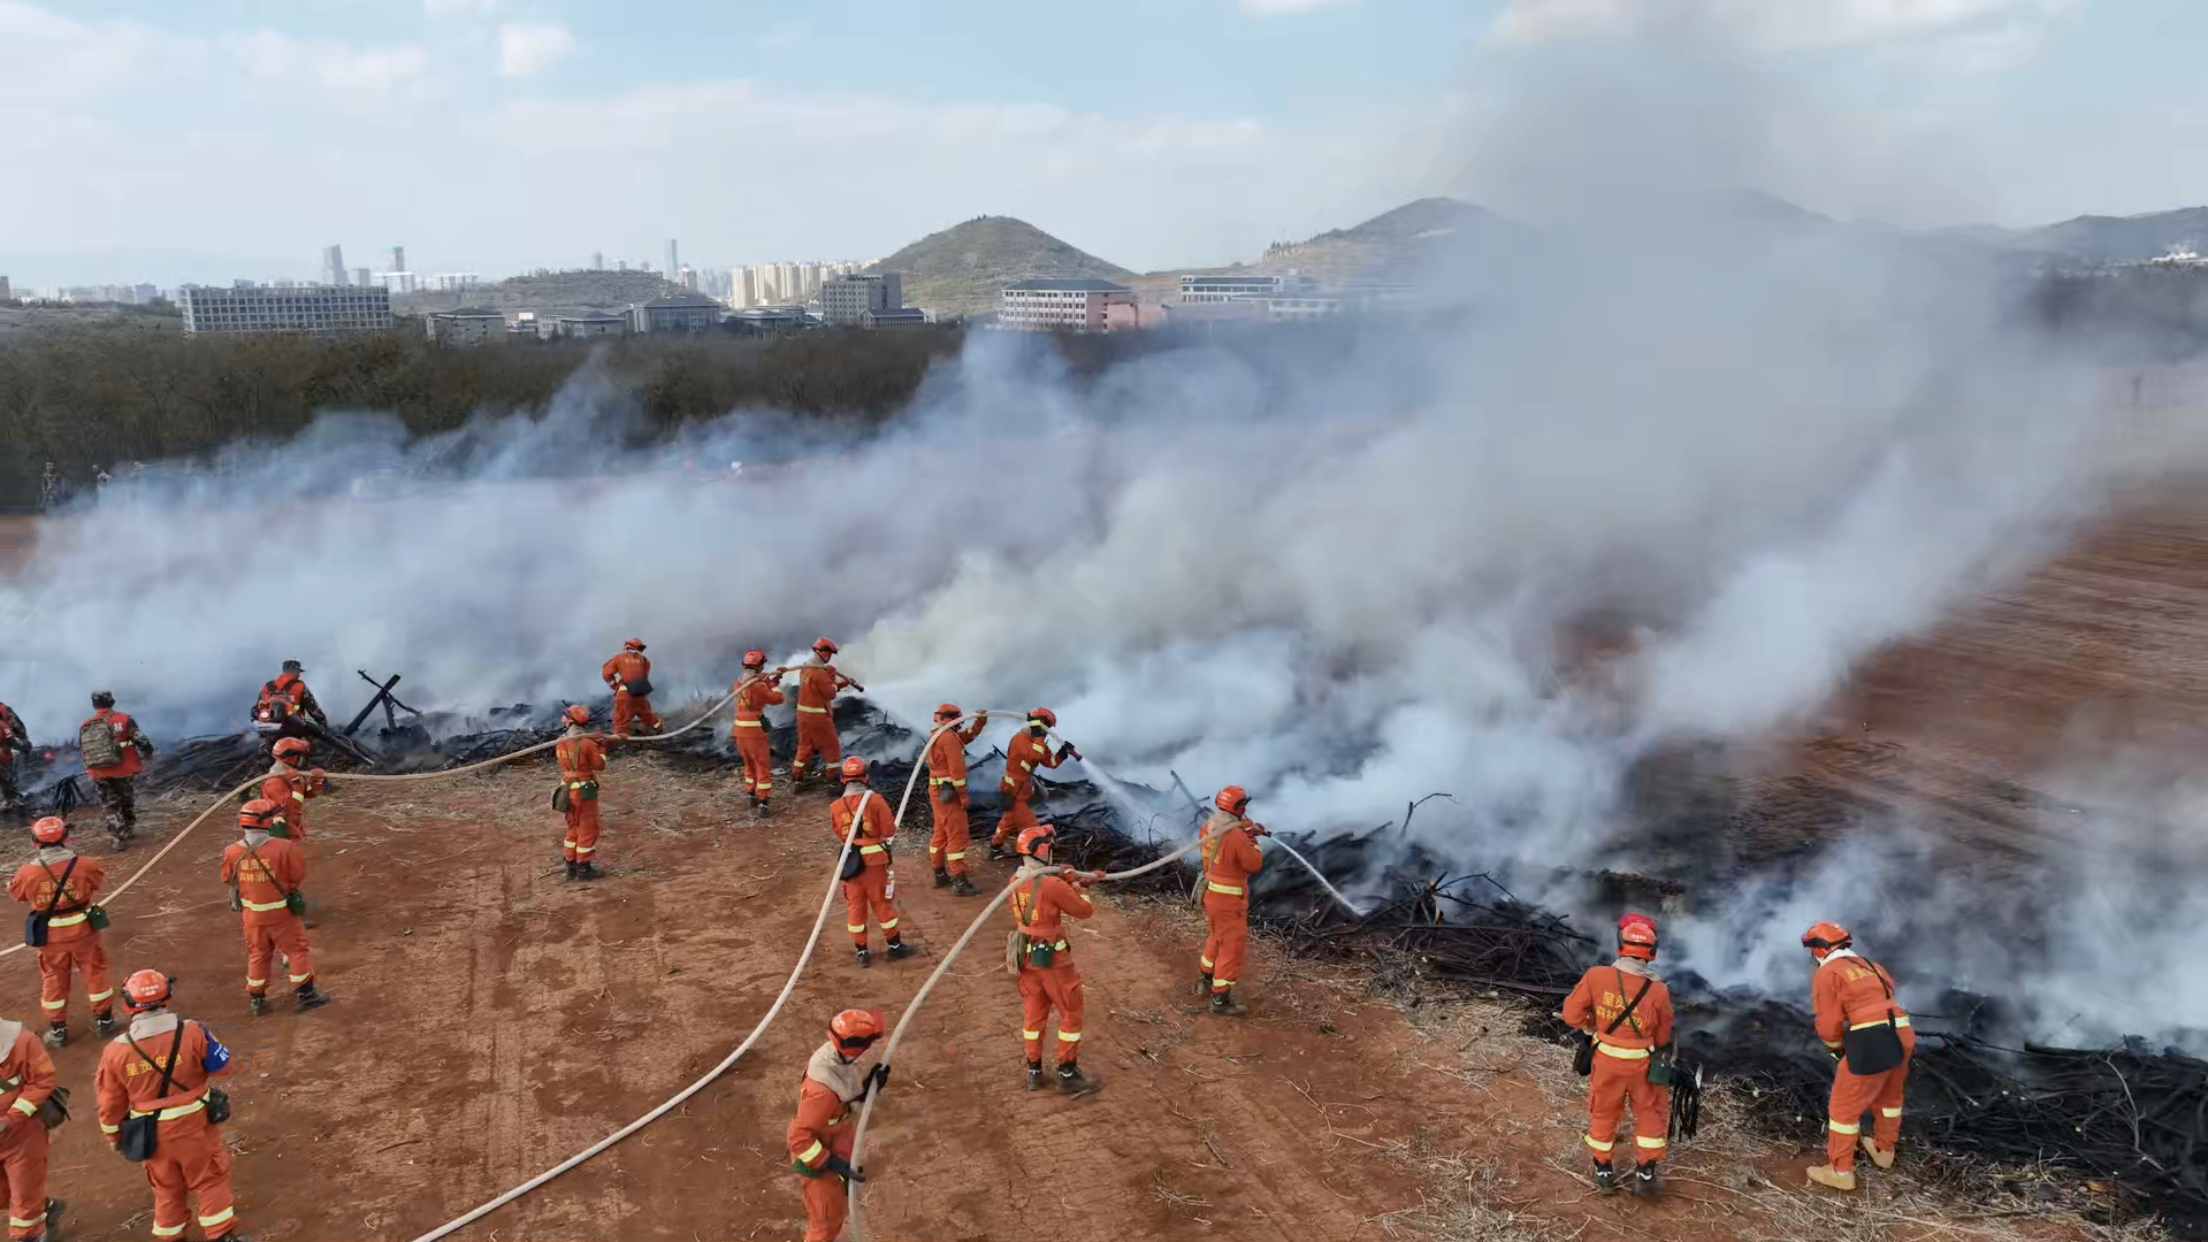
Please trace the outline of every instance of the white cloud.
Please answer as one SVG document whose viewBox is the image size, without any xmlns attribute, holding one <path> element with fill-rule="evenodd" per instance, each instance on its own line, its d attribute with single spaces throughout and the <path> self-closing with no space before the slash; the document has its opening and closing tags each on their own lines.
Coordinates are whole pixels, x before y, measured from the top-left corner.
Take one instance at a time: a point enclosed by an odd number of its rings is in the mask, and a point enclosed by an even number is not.
<svg viewBox="0 0 2208 1242">
<path fill-rule="evenodd" d="M 551 68 L 575 50 L 578 42 L 572 32 L 563 25 L 544 23 L 507 23 L 499 28 L 500 72 L 507 77 L 527 77 Z"/>
<path fill-rule="evenodd" d="M 1491 43 L 1521 46 L 1568 38 L 1630 37 L 1677 27 L 1712 34 L 1756 51 L 1775 54 L 1855 48 L 1874 49 L 1913 65 L 1950 69 L 2006 68 L 2031 55 L 2051 26 L 2075 13 L 2084 0 L 1753 0 L 1512 0 L 1488 30 Z"/>
<path fill-rule="evenodd" d="M 1301 13 L 1355 2 L 1355 0 L 1239 0 L 1239 6 L 1242 12 L 1260 16 L 1274 16 Z"/>
<path fill-rule="evenodd" d="M 420 46 L 359 47 L 327 40 L 302 39 L 269 30 L 220 38 L 217 43 L 235 66 L 255 76 L 303 79 L 344 95 L 381 95 L 426 76 L 429 66 L 427 51 Z"/>
<path fill-rule="evenodd" d="M 496 9 L 498 0 L 424 0 L 425 15 L 432 20 L 478 19 L 487 17 Z"/>
</svg>

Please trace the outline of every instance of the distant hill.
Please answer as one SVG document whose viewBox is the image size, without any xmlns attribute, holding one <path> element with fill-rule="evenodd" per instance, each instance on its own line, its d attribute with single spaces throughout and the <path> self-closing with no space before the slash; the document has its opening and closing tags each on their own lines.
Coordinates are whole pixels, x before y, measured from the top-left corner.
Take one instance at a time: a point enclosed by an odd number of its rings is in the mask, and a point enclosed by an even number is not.
<svg viewBox="0 0 2208 1242">
<path fill-rule="evenodd" d="M 614 306 L 640 302 L 682 290 L 679 286 L 654 273 L 635 271 L 576 270 L 549 274 L 510 277 L 485 290 L 474 290 L 454 296 L 470 305 L 485 304 L 506 308 L 525 308 L 541 306 Z"/>
<path fill-rule="evenodd" d="M 2194 207 L 2122 217 L 2088 215 L 2042 227 L 2008 233 L 2008 240 L 2015 245 L 2094 263 L 2140 262 L 2165 255 L 2177 246 L 2188 245 L 2197 250 L 2208 246 L 2208 207 Z"/>
<path fill-rule="evenodd" d="M 1125 282 L 1133 273 L 1076 248 L 1019 219 L 984 215 L 920 239 L 873 265 L 869 270 L 902 272 L 905 303 L 953 314 L 979 314 L 996 311 L 1003 286 L 1024 279 L 1067 279 L 1090 278 Z"/>
<path fill-rule="evenodd" d="M 1294 270 L 1336 287 L 1375 283 L 1407 283 L 1432 266 L 1434 251 L 1444 245 L 1522 242 L 1538 237 L 1539 231 L 1474 204 L 1448 198 L 1425 198 L 1403 205 L 1351 227 L 1327 231 L 1300 242 L 1272 244 L 1256 266 L 1259 271 L 1277 275 Z"/>
</svg>

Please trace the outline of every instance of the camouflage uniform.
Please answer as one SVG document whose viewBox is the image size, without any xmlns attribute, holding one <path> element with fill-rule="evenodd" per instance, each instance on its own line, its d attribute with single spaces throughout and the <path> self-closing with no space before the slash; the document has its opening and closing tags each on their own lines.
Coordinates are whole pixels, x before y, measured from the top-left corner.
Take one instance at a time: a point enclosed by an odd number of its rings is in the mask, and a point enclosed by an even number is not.
<svg viewBox="0 0 2208 1242">
<path fill-rule="evenodd" d="M 108 831 L 119 840 L 131 836 L 135 828 L 134 776 L 95 778 L 93 782 L 98 797 L 105 811 Z"/>
<path fill-rule="evenodd" d="M 27 733 L 18 715 L 4 703 L 0 703 L 0 811 L 14 811 L 23 807 L 16 769 L 16 751 L 29 752 Z"/>
</svg>

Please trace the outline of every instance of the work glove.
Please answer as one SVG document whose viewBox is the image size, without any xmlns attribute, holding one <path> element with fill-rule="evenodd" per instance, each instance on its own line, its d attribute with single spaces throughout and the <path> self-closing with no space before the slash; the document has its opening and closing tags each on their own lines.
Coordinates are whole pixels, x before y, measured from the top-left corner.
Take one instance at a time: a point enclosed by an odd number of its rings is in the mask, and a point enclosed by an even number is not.
<svg viewBox="0 0 2208 1242">
<path fill-rule="evenodd" d="M 866 1092 L 877 1093 L 886 1086 L 889 1076 L 889 1066 L 885 1064 L 878 1064 L 869 1071 L 866 1077 Z"/>
<path fill-rule="evenodd" d="M 824 1166 L 827 1171 L 838 1174 L 850 1182 L 863 1184 L 865 1180 L 863 1173 L 849 1164 L 847 1160 L 841 1156 L 831 1155 Z"/>
<path fill-rule="evenodd" d="M 1059 762 L 1063 762 L 1069 757 L 1078 760 L 1082 758 L 1081 754 L 1069 741 L 1061 745 L 1058 757 Z"/>
<path fill-rule="evenodd" d="M 1258 823 L 1252 822 L 1249 826 L 1253 835 L 1262 837 L 1270 835 L 1269 830 L 1263 825 Z"/>
</svg>

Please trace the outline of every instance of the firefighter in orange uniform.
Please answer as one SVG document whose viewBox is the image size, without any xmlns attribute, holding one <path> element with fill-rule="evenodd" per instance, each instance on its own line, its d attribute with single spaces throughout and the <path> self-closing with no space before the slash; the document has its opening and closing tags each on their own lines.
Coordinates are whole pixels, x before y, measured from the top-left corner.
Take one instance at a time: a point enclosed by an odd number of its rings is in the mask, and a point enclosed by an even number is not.
<svg viewBox="0 0 2208 1242">
<path fill-rule="evenodd" d="M 840 649 L 832 640 L 822 636 L 813 646 L 813 659 L 798 667 L 798 695 L 796 713 L 797 742 L 792 767 L 793 781 L 809 781 L 814 775 L 813 760 L 817 755 L 822 771 L 836 768 L 841 762 L 840 740 L 832 719 L 832 700 L 843 688 L 857 686 L 856 682 L 835 668 L 831 662 Z"/>
<path fill-rule="evenodd" d="M 1228 785 L 1215 796 L 1217 811 L 1202 829 L 1205 887 L 1202 903 L 1207 919 L 1207 935 L 1200 957 L 1201 982 L 1210 999 L 1211 1013 L 1224 1016 L 1243 1016 L 1248 1010 L 1232 996 L 1244 966 L 1248 941 L 1248 891 L 1250 880 L 1264 865 L 1256 838 L 1269 835 L 1264 827 L 1245 818 L 1250 796 L 1241 786 Z"/>
<path fill-rule="evenodd" d="M 1658 1193 L 1657 1169 L 1666 1151 L 1670 1112 L 1669 1092 L 1647 1080 L 1652 1053 L 1669 1046 L 1673 1037 L 1674 1012 L 1667 986 L 1654 975 L 1651 964 L 1657 952 L 1657 927 L 1648 916 L 1628 912 L 1619 923 L 1619 956 L 1611 965 L 1590 967 L 1567 998 L 1561 1015 L 1564 1022 L 1587 1033 L 1595 1043 L 1589 1083 L 1589 1125 L 1585 1141 L 1593 1155 L 1597 1191 L 1603 1195 L 1615 1194 L 1619 1181 L 1613 1165 L 1614 1144 L 1628 1101 L 1634 1117 L 1636 1160 L 1631 1193 L 1638 1198 Z"/>
<path fill-rule="evenodd" d="M 1048 733 L 1057 723 L 1055 714 L 1048 708 L 1037 708 L 1027 714 L 1025 729 L 1007 746 L 1005 772 L 1000 781 L 1000 816 L 991 844 L 990 859 L 1010 857 L 1009 848 L 1022 832 L 1039 825 L 1030 804 L 1034 794 L 1033 781 L 1036 768 L 1055 769 L 1069 757 L 1079 759 L 1079 752 L 1069 743 L 1063 743 L 1054 754 L 1048 745 Z"/>
<path fill-rule="evenodd" d="M 231 1067 L 231 1054 L 202 1022 L 184 1020 L 168 1011 L 173 981 L 157 970 L 140 970 L 124 984 L 125 1002 L 133 1014 L 128 1028 L 105 1047 L 94 1078 L 101 1132 L 120 1151 L 126 1119 L 155 1116 L 156 1149 L 142 1164 L 154 1198 L 152 1233 L 156 1239 L 180 1239 L 193 1218 L 187 1202 L 195 1199 L 202 1238 L 250 1242 L 237 1234 L 231 1174 L 231 1153 L 210 1110 L 211 1079 L 225 1075 Z"/>
<path fill-rule="evenodd" d="M 240 911 L 247 956 L 246 982 L 251 1012 L 258 1017 L 266 1012 L 270 970 L 277 954 L 283 956 L 299 1011 L 307 1011 L 327 1003 L 330 997 L 318 990 L 303 918 L 305 854 L 297 844 L 272 833 L 280 808 L 267 799 L 256 799 L 240 808 L 241 839 L 226 847 L 220 866 L 221 880 L 231 887 L 234 908 Z"/>
<path fill-rule="evenodd" d="M 1849 932 L 1835 923 L 1818 922 L 1801 939 L 1817 962 L 1812 989 L 1814 1017 L 1818 1035 L 1837 1062 L 1828 1108 L 1827 1164 L 1807 1170 L 1808 1182 L 1847 1192 L 1857 1188 L 1854 1165 L 1858 1144 L 1880 1170 L 1893 1167 L 1900 1132 L 1905 1082 L 1916 1041 L 1909 1017 L 1895 998 L 1892 975 L 1855 952 Z M 1873 1113 L 1872 1135 L 1860 1133 L 1864 1114 Z"/>
<path fill-rule="evenodd" d="M 594 861 L 601 829 L 599 804 L 600 788 L 598 777 L 606 768 L 606 759 L 599 741 L 588 732 L 589 709 L 579 704 L 567 707 L 562 714 L 567 727 L 555 750 L 565 797 L 563 853 L 567 880 L 592 881 L 603 875 Z"/>
<path fill-rule="evenodd" d="M 45 817 L 32 824 L 32 835 L 40 847 L 32 860 L 18 869 L 8 885 L 9 896 L 45 916 L 45 943 L 37 949 L 41 981 L 41 1005 L 47 1019 L 46 1044 L 56 1047 L 66 1044 L 70 987 L 73 971 L 82 971 L 98 1035 L 105 1037 L 115 1030 L 113 983 L 101 933 L 94 923 L 95 899 L 104 882 L 104 866 L 95 858 L 75 853 L 67 842 L 67 822 L 59 817 Z"/>
<path fill-rule="evenodd" d="M 49 1129 L 38 1113 L 56 1088 L 54 1067 L 46 1049 L 23 1023 L 0 1019 L 0 1087 L 0 1192 L 8 1201 L 9 1237 L 20 1242 L 47 1242 L 50 1220 L 64 1210 L 61 1202 L 47 1198 Z"/>
<path fill-rule="evenodd" d="M 327 773 L 318 768 L 302 772 L 300 765 L 311 751 L 311 743 L 303 738 L 290 737 L 279 739 L 272 747 L 274 763 L 259 789 L 259 796 L 279 806 L 278 822 L 271 828 L 272 834 L 298 842 L 307 837 L 306 806 L 308 799 L 317 798 L 327 789 Z"/>
<path fill-rule="evenodd" d="M 861 862 L 857 878 L 845 879 L 842 885 L 847 907 L 847 929 L 855 943 L 855 960 L 861 968 L 869 966 L 868 923 L 869 910 L 885 936 L 888 958 L 893 961 L 909 956 L 913 950 L 902 942 L 899 915 L 893 903 L 895 885 L 892 853 L 895 816 L 885 799 L 872 794 L 867 783 L 869 762 L 854 755 L 843 760 L 839 768 L 845 793 L 830 805 L 832 831 L 839 846 L 851 832 L 855 817 L 859 822 L 858 834 L 851 841 L 851 849 Z"/>
<path fill-rule="evenodd" d="M 1010 881 L 1013 891 L 1009 901 L 1020 932 L 1018 986 L 1023 1004 L 1023 1028 L 1028 1090 L 1042 1087 L 1042 1040 L 1053 1008 L 1058 1011 L 1056 1082 L 1061 1093 L 1077 1095 L 1100 1087 L 1100 1080 L 1083 1074 L 1077 1063 L 1084 1018 L 1084 990 L 1062 923 L 1062 918 L 1088 919 L 1095 911 L 1083 889 L 1100 877 L 1050 865 L 1054 830 L 1047 824 L 1024 830 L 1016 843 L 1023 862 Z"/>
<path fill-rule="evenodd" d="M 846 1218 L 848 1183 L 864 1183 L 863 1173 L 849 1163 L 857 1132 L 854 1111 L 870 1092 L 879 1092 L 888 1080 L 888 1067 L 880 1065 L 862 1071 L 858 1062 L 885 1031 L 881 1012 L 853 1009 L 838 1013 L 831 1021 L 828 1041 L 812 1054 L 802 1081 L 797 1113 L 787 1128 L 786 1138 L 807 1216 L 806 1242 L 836 1242 Z"/>
<path fill-rule="evenodd" d="M 622 652 L 608 659 L 602 667 L 601 676 L 613 690 L 612 732 L 617 739 L 630 737 L 632 722 L 641 723 L 646 734 L 656 734 L 662 730 L 662 721 L 653 710 L 650 701 L 650 661 L 643 653 L 647 647 L 639 637 L 625 640 Z"/>
<path fill-rule="evenodd" d="M 766 652 L 754 648 L 743 656 L 744 675 L 735 683 L 735 718 L 731 736 L 738 749 L 743 765 L 743 787 L 757 818 L 771 817 L 772 757 L 764 715 L 765 707 L 784 703 L 785 697 L 776 686 L 783 670 L 766 671 Z"/>
<path fill-rule="evenodd" d="M 956 896 L 976 896 L 980 891 L 968 880 L 965 859 L 969 844 L 967 765 L 964 747 L 977 739 L 988 721 L 985 711 L 963 726 L 958 723 L 962 714 L 956 704 L 944 703 L 934 713 L 934 733 L 927 750 L 933 828 L 929 848 L 934 888 L 951 887 Z"/>
<path fill-rule="evenodd" d="M 79 726 L 80 755 L 84 755 L 88 775 L 105 810 L 107 828 L 115 849 L 122 849 L 135 834 L 134 777 L 143 770 L 143 759 L 154 751 L 130 715 L 114 710 L 115 699 L 110 691 L 96 691 L 90 697 L 96 713 Z M 96 722 L 104 728 L 113 745 L 100 742 L 91 728 Z M 86 743 L 99 744 L 104 762 L 95 763 Z"/>
</svg>

